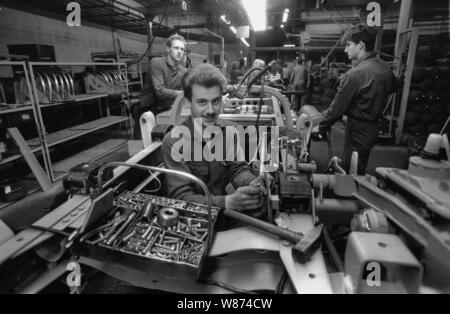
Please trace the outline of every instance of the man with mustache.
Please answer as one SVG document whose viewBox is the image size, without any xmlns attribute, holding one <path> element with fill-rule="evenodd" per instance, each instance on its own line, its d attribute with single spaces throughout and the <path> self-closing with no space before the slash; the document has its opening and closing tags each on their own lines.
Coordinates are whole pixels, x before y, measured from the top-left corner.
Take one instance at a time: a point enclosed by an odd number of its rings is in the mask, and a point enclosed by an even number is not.
<svg viewBox="0 0 450 314">
<path fill-rule="evenodd" d="M 214 160 L 209 162 L 204 160 L 204 155 L 197 161 L 192 158 L 188 161 L 175 161 L 173 154 L 173 146 L 179 139 L 173 138 L 171 133 L 168 133 L 163 140 L 162 147 L 163 158 L 166 168 L 177 170 L 192 174 L 200 178 L 207 186 L 212 195 L 212 205 L 224 208 L 229 208 L 241 211 L 250 211 L 260 209 L 263 203 L 262 195 L 266 192 L 263 186 L 264 181 L 262 177 L 255 177 L 250 170 L 249 166 L 244 162 L 232 161 L 225 161 L 226 157 L 221 161 Z M 196 137 L 195 134 L 202 134 L 204 129 L 209 126 L 218 126 L 222 129 L 225 139 L 225 128 L 228 123 L 218 118 L 222 103 L 222 93 L 225 88 L 227 81 L 219 69 L 209 64 L 201 64 L 189 70 L 183 80 L 183 89 L 185 98 L 191 108 L 191 116 L 181 124 L 189 129 L 190 134 L 184 138 L 192 148 L 196 145 L 195 141 L 200 141 L 203 148 L 206 143 L 202 137 Z M 190 180 L 172 175 L 166 175 L 166 186 L 169 197 L 198 203 L 206 204 L 207 200 L 201 189 Z M 231 195 L 226 195 L 225 188 L 230 182 L 236 190 Z M 200 124 L 197 119 L 202 119 Z"/>
<path fill-rule="evenodd" d="M 167 41 L 167 56 L 154 58 L 151 60 L 147 74 L 145 85 L 140 96 L 140 107 L 135 114 L 135 135 L 139 136 L 139 119 L 143 112 L 150 110 L 155 116 L 162 112 L 170 110 L 173 103 L 176 98 L 182 91 L 182 79 L 187 70 L 182 64 L 185 51 L 186 42 L 182 36 L 176 34 L 169 37 Z"/>
</svg>

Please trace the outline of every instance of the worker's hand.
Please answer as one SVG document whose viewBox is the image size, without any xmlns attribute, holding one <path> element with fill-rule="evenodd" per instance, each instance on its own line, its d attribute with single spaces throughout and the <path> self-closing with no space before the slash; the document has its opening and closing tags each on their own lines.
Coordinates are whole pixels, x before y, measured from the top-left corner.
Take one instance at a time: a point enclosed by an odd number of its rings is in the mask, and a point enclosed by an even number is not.
<svg viewBox="0 0 450 314">
<path fill-rule="evenodd" d="M 318 128 L 314 130 L 313 131 L 311 134 L 311 140 L 316 141 L 327 141 L 328 139 L 328 134 L 327 130 L 319 128 Z"/>
<path fill-rule="evenodd" d="M 266 183 L 264 177 L 263 175 L 259 176 L 258 177 L 251 181 L 249 185 L 252 186 L 259 188 L 260 192 L 261 190 L 262 195 L 267 195 Z M 273 179 L 271 175 L 268 172 L 267 174 L 269 182 Z"/>
<path fill-rule="evenodd" d="M 261 192 L 258 187 L 250 186 L 242 187 L 237 189 L 234 193 L 225 197 L 225 209 L 232 209 L 240 211 L 254 210 L 260 208 L 263 203 L 263 199 L 261 196 Z"/>
</svg>

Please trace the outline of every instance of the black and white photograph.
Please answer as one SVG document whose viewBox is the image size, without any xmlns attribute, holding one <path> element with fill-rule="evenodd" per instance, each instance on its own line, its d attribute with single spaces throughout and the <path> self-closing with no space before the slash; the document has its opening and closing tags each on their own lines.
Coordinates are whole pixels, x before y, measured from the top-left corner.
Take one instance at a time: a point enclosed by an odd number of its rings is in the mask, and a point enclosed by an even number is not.
<svg viewBox="0 0 450 314">
<path fill-rule="evenodd" d="M 450 0 L 49 0 L 0 0 L 0 295 L 23 294 L 58 295 L 150 295 L 151 303 L 172 312 L 280 311 L 283 306 L 300 309 L 300 299 L 292 295 L 450 294 Z"/>
</svg>

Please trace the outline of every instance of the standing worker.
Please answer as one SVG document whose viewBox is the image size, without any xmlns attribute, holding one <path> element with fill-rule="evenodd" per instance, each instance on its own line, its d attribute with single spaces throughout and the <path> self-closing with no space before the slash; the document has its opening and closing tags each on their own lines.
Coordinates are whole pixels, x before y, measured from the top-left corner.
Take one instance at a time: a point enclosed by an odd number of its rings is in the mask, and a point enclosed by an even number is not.
<svg viewBox="0 0 450 314">
<path fill-rule="evenodd" d="M 349 172 L 352 151 L 358 152 L 358 174 L 364 174 L 371 150 L 377 141 L 379 132 L 379 120 L 388 101 L 388 97 L 394 90 L 396 81 L 389 65 L 378 58 L 374 52 L 375 38 L 375 32 L 367 29 L 350 34 L 347 40 L 345 51 L 353 64 L 352 69 L 342 75 L 336 96 L 330 106 L 324 113 L 324 118 L 319 125 L 319 133 L 324 139 L 331 128 L 331 126 L 345 114 L 347 118 L 344 142 L 343 163 L 343 168 Z"/>
<path fill-rule="evenodd" d="M 182 79 L 187 70 L 182 64 L 185 51 L 186 42 L 182 36 L 176 34 L 169 37 L 167 41 L 167 56 L 154 58 L 150 62 L 149 68 L 147 74 L 145 85 L 140 97 L 140 107 L 136 110 L 135 119 L 135 136 L 137 134 L 136 124 L 139 128 L 139 119 L 143 112 L 150 110 L 155 116 L 162 112 L 170 110 L 173 103 L 176 98 L 182 91 Z"/>
<path fill-rule="evenodd" d="M 296 92 L 304 93 L 306 89 L 306 85 L 308 80 L 308 75 L 306 67 L 303 65 L 303 61 L 300 59 L 296 59 L 294 62 L 294 66 L 291 71 L 290 77 L 289 84 L 288 88 Z M 293 94 L 291 98 L 292 109 L 296 111 L 300 109 L 302 96 L 300 95 Z"/>
</svg>

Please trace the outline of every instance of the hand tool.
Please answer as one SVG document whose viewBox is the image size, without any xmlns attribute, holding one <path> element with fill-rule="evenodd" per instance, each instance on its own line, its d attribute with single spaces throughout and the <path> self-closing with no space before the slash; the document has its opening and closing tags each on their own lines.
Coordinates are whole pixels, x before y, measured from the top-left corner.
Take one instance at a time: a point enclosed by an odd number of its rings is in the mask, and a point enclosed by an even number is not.
<svg viewBox="0 0 450 314">
<path fill-rule="evenodd" d="M 319 246 L 319 240 L 322 232 L 323 224 L 320 225 L 311 230 L 305 235 L 285 229 L 247 215 L 231 209 L 225 209 L 224 214 L 232 218 L 234 218 L 249 225 L 257 228 L 261 230 L 278 236 L 283 239 L 294 243 L 295 244 L 292 248 L 292 257 L 298 262 L 302 264 L 306 263 L 315 252 Z"/>
</svg>

